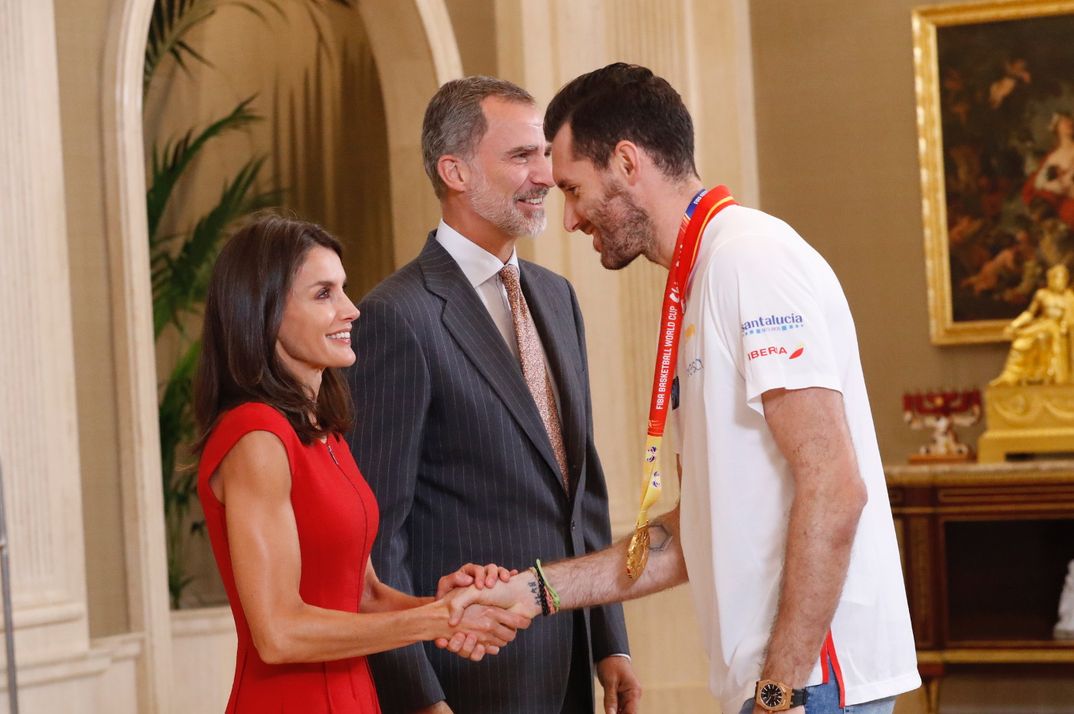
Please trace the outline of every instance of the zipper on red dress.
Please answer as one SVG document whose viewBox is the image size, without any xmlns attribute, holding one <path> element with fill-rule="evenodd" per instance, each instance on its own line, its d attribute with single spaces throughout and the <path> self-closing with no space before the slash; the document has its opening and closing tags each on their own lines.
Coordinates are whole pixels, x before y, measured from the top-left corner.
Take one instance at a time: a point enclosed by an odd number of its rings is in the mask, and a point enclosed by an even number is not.
<svg viewBox="0 0 1074 714">
<path fill-rule="evenodd" d="M 336 457 L 329 441 L 327 439 L 324 443 L 331 458 L 337 467 L 340 474 L 350 486 L 354 489 L 364 513 L 365 511 L 365 504 L 356 485 L 352 481 L 350 477 L 345 472 Z M 360 606 L 361 592 L 359 589 L 359 594 L 355 604 L 355 612 L 360 612 Z M 366 545 L 363 542 L 363 551 Z"/>
<path fill-rule="evenodd" d="M 327 448 L 329 454 L 336 466 L 342 469 L 335 455 L 330 443 L 326 440 L 325 444 Z"/>
</svg>

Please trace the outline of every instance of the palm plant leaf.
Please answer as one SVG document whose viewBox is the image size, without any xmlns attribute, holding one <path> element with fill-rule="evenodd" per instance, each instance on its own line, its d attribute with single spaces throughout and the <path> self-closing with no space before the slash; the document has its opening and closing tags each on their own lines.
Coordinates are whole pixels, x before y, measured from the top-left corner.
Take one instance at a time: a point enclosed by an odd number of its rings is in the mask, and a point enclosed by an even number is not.
<svg viewBox="0 0 1074 714">
<path fill-rule="evenodd" d="M 192 578 L 184 577 L 183 551 L 185 543 L 180 532 L 189 514 L 193 496 L 196 490 L 195 473 L 189 468 L 175 468 L 180 444 L 190 442 L 194 435 L 195 426 L 192 411 L 193 381 L 201 345 L 199 340 L 188 345 L 170 373 L 158 406 L 158 415 L 161 443 L 163 496 L 166 519 L 169 589 L 173 607 L 178 607 L 181 593 Z"/>
<path fill-rule="evenodd" d="M 174 257 L 167 256 L 162 259 L 162 265 L 154 275 L 154 322 L 155 336 L 159 336 L 167 324 L 178 324 L 182 314 L 188 312 L 204 300 L 207 277 L 227 228 L 243 215 L 278 202 L 279 192 L 254 192 L 254 184 L 267 157 L 261 156 L 245 163 L 234 178 L 225 184 L 217 205 L 199 220 Z"/>
<path fill-rule="evenodd" d="M 217 6 L 216 0 L 157 0 L 154 4 L 148 33 L 143 74 L 143 94 L 144 94 L 160 61 L 167 55 L 173 56 L 180 67 L 186 68 L 185 63 L 187 55 L 207 65 L 211 64 L 207 60 L 189 46 L 183 39 L 191 29 L 202 23 L 214 14 Z"/>
<path fill-rule="evenodd" d="M 213 66 L 209 60 L 190 46 L 185 39 L 190 31 L 213 15 L 219 8 L 230 5 L 244 9 L 267 23 L 267 18 L 255 3 L 266 5 L 282 17 L 286 17 L 278 0 L 156 0 L 149 27 L 143 73 L 143 95 L 147 89 L 157 68 L 164 57 L 170 54 L 184 71 L 189 71 L 186 62 L 189 57 L 209 67 Z"/>
<path fill-rule="evenodd" d="M 178 445 L 185 441 L 189 441 L 193 435 L 194 427 L 191 410 L 193 379 L 201 345 L 200 341 L 193 341 L 180 357 L 170 374 L 159 401 L 158 419 L 161 438 L 162 462 L 165 502 L 170 502 L 172 476 L 175 472 L 175 464 Z"/>
<path fill-rule="evenodd" d="M 171 55 L 181 69 L 188 72 L 187 59 L 192 59 L 206 66 L 213 67 L 211 61 L 185 42 L 187 34 L 214 14 L 221 6 L 232 5 L 243 9 L 267 23 L 269 18 L 256 6 L 261 4 L 269 7 L 283 19 L 286 15 L 279 0 L 156 0 L 151 17 L 146 46 L 143 74 L 143 95 L 148 88 L 157 68 L 164 57 Z M 320 20 L 324 5 L 335 5 L 350 9 L 356 7 L 358 0 L 310 0 L 303 3 L 309 14 L 310 22 L 316 32 L 318 50 L 328 50 Z"/>
<path fill-rule="evenodd" d="M 192 129 L 177 140 L 167 142 L 163 148 L 153 147 L 150 173 L 146 199 L 150 246 L 156 251 L 162 241 L 157 234 L 159 223 L 174 188 L 186 170 L 208 141 L 230 131 L 243 129 L 263 118 L 249 109 L 256 95 L 240 101 L 229 114 L 214 121 L 201 131 L 197 133 Z"/>
</svg>

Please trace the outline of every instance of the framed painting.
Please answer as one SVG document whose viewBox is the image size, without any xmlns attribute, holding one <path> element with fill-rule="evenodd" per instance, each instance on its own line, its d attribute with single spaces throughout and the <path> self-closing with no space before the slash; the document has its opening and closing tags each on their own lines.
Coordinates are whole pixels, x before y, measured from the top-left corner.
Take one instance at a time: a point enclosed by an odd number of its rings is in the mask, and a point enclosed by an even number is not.
<svg viewBox="0 0 1074 714">
<path fill-rule="evenodd" d="M 913 11 L 915 77 L 931 337 L 934 344 L 1002 341 L 1002 328 L 1028 306 L 1035 290 L 1044 285 L 1046 269 L 1061 262 L 1074 269 L 1074 1 L 1013 0 L 921 7 Z"/>
</svg>

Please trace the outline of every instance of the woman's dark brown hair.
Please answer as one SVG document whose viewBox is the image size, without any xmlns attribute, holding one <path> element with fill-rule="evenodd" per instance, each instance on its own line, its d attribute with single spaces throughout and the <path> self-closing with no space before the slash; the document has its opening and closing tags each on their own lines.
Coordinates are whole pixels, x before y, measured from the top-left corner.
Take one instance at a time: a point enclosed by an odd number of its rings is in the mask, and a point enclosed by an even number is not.
<svg viewBox="0 0 1074 714">
<path fill-rule="evenodd" d="M 237 231 L 226 243 L 216 260 L 208 287 L 202 336 L 202 346 L 194 388 L 195 414 L 201 438 L 194 447 L 199 454 L 220 414 L 246 401 L 264 402 L 284 414 L 305 445 L 321 435 L 346 433 L 352 422 L 351 396 L 342 376 L 335 369 L 325 368 L 316 402 L 277 357 L 276 342 L 285 306 L 295 276 L 309 251 L 319 245 L 342 255 L 341 243 L 317 225 L 281 216 L 260 215 Z"/>
</svg>

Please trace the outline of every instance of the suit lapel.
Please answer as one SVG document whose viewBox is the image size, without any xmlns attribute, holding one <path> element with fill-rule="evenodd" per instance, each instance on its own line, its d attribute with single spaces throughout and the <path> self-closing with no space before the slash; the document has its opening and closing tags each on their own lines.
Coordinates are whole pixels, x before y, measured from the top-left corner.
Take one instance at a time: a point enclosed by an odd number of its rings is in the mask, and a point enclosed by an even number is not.
<svg viewBox="0 0 1074 714">
<path fill-rule="evenodd" d="M 576 347 L 577 333 L 573 324 L 573 315 L 569 308 L 557 303 L 549 286 L 543 285 L 540 274 L 535 271 L 528 271 L 522 263 L 521 285 L 558 389 L 562 426 L 570 471 L 569 482 L 573 493 L 577 488 L 584 456 L 586 432 L 583 401 L 585 392 L 581 380 L 581 357 Z"/>
<path fill-rule="evenodd" d="M 474 367 L 486 380 L 501 399 L 523 431 L 531 440 L 551 469 L 550 476 L 555 479 L 561 493 L 562 488 L 557 475 L 559 471 L 549 440 L 539 413 L 523 377 L 519 363 L 504 342 L 503 338 L 481 300 L 452 257 L 435 239 L 435 233 L 431 233 L 419 259 L 428 290 L 444 300 L 442 319 L 444 326 Z"/>
</svg>

